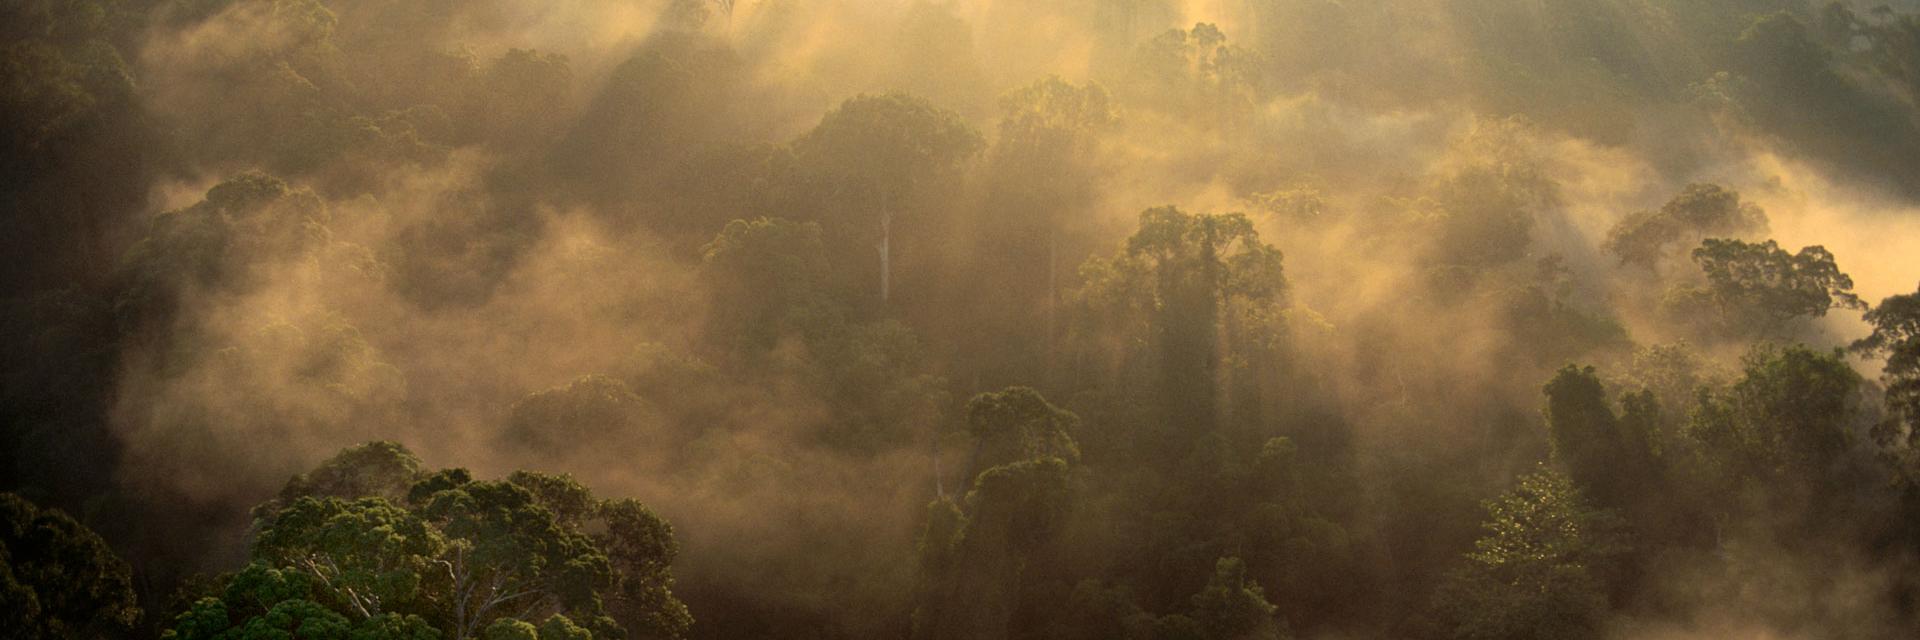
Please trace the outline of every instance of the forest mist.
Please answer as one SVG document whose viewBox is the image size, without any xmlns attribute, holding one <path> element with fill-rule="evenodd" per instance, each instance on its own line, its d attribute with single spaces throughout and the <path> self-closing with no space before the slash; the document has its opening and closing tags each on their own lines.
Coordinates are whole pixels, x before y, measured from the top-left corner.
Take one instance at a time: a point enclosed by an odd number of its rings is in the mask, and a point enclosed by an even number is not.
<svg viewBox="0 0 1920 640">
<path fill-rule="evenodd" d="M 25 524 L 0 531 L 0 624 L 28 637 L 373 638 L 1901 638 L 1920 634 L 1920 2 L 1786 0 L 467 0 L 8 0 L 0 5 L 0 239 L 0 364 L 0 513 L 72 535 L 96 568 L 28 544 Z M 567 560 L 473 571 L 531 595 L 474 613 L 462 549 L 530 557 L 564 547 Z"/>
</svg>

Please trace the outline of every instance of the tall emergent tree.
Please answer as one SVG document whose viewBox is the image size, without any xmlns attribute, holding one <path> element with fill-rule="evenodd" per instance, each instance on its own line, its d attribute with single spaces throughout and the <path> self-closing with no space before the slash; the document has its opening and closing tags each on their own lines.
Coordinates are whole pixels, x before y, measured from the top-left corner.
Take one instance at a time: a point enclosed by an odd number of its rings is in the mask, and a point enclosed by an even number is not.
<svg viewBox="0 0 1920 640">
<path fill-rule="evenodd" d="M 919 188 L 953 172 L 960 163 L 975 155 L 984 144 L 980 135 L 958 116 L 919 97 L 898 93 L 854 96 L 826 114 L 817 126 L 792 143 L 798 162 L 830 184 L 838 206 L 851 208 L 853 213 L 876 216 L 879 232 L 876 246 L 880 260 L 880 298 L 889 298 L 892 225 L 899 208 L 908 204 Z"/>
<path fill-rule="evenodd" d="M 818 431 L 824 440 L 845 449 L 871 452 L 899 444 L 908 432 L 901 427 L 925 423 L 941 398 L 940 381 L 926 371 L 924 350 L 915 332 L 899 320 L 884 318 L 863 321 L 847 287 L 839 286 L 819 225 L 776 218 L 731 221 L 703 250 L 703 279 L 713 287 L 715 312 L 710 316 L 709 332 L 714 343 L 726 349 L 719 359 L 732 372 L 751 379 L 792 373 L 814 385 L 836 412 Z"/>
<path fill-rule="evenodd" d="M 1092 257 L 1081 269 L 1087 284 L 1083 293 L 1088 337 L 1127 354 L 1130 344 L 1151 345 L 1143 363 L 1150 363 L 1163 425 L 1205 433 L 1217 428 L 1223 378 L 1240 372 L 1222 365 L 1227 362 L 1258 375 L 1259 352 L 1275 348 L 1286 288 L 1280 251 L 1262 241 L 1250 220 L 1241 213 L 1191 215 L 1170 206 L 1143 211 L 1138 230 L 1113 257 Z"/>
<path fill-rule="evenodd" d="M 969 479 L 968 491 L 961 502 L 940 495 L 928 508 L 928 519 L 920 539 L 920 583 L 914 615 L 914 637 L 920 639 L 992 637 L 1022 637 L 1054 613 L 1046 610 L 1049 599 L 1039 591 L 1051 577 L 1046 570 L 1061 553 L 1059 545 L 1073 498 L 1070 486 L 1070 464 L 1079 460 L 1079 450 L 1072 433 L 1080 422 L 1077 416 L 1053 405 L 1032 388 L 1016 387 L 975 396 L 968 404 L 967 426 L 976 443 L 970 469 L 985 469 Z"/>
<path fill-rule="evenodd" d="M 1109 133 L 1120 119 L 1107 91 L 1096 83 L 1079 87 L 1053 76 L 1010 91 L 1001 97 L 998 137 L 990 154 L 993 209 L 1013 217 L 1006 230 L 1018 235 L 1001 240 L 1040 237 L 1045 238 L 1046 330 L 1049 341 L 1054 336 L 1060 236 L 1067 222 L 1066 215 L 1088 205 L 1093 198 L 1095 185 L 1094 167 L 1086 158 L 1092 156 L 1103 135 Z"/>
<path fill-rule="evenodd" d="M 921 539 L 921 567 L 923 582 L 914 616 L 914 638 L 927 640 L 1010 636 L 1019 629 L 1016 621 L 1031 617 L 1039 580 L 1034 579 L 1034 565 L 1043 565 L 1047 556 L 1058 553 L 1056 547 L 1070 504 L 1068 463 L 1058 458 L 1035 458 L 993 467 L 979 474 L 962 504 L 943 498 L 929 506 L 929 521 Z"/>
<path fill-rule="evenodd" d="M 1638 503 L 1656 494 L 1660 471 L 1651 448 L 1648 433 L 1638 430 L 1639 423 L 1620 420 L 1609 404 L 1603 387 L 1593 367 L 1579 368 L 1569 365 L 1559 371 L 1543 390 L 1548 399 L 1546 417 L 1554 460 L 1566 468 L 1571 479 L 1602 507 L 1631 511 Z"/>
</svg>

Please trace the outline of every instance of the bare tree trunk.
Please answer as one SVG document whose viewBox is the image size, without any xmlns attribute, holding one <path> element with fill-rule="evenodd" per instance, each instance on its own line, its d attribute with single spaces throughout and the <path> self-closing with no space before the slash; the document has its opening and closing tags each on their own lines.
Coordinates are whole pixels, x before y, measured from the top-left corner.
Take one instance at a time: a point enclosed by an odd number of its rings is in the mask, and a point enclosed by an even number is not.
<svg viewBox="0 0 1920 640">
<path fill-rule="evenodd" d="M 1047 282 L 1047 299 L 1045 311 L 1045 328 L 1046 334 L 1044 342 L 1045 356 L 1043 379 L 1050 384 L 1056 367 L 1057 351 L 1056 347 L 1058 292 L 1058 231 L 1050 225 L 1048 229 Z"/>
<path fill-rule="evenodd" d="M 302 560 L 310 572 L 319 579 L 324 587 L 329 590 L 336 590 L 344 593 L 345 598 L 364 619 L 371 619 L 377 612 L 377 602 L 371 611 L 360 595 L 350 587 L 345 585 L 335 586 L 328 575 L 328 571 L 322 569 L 311 555 Z M 336 566 L 333 573 L 338 573 Z M 330 560 L 329 567 L 333 566 Z"/>
<path fill-rule="evenodd" d="M 932 468 L 936 486 L 936 497 L 943 499 L 947 496 L 944 490 L 944 483 L 940 467 L 940 438 L 937 426 L 933 428 L 932 449 Z"/>
<path fill-rule="evenodd" d="M 890 294 L 890 226 L 892 215 L 891 210 L 884 210 L 880 217 L 881 237 L 877 246 L 880 262 L 880 296 L 883 302 L 888 301 Z"/>
</svg>

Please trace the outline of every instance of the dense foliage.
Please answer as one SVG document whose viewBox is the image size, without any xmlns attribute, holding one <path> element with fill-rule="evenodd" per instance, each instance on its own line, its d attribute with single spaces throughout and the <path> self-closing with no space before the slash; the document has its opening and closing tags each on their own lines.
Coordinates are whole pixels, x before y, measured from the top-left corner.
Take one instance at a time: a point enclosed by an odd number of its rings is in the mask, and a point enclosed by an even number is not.
<svg viewBox="0 0 1920 640">
<path fill-rule="evenodd" d="M 410 452 L 388 441 L 350 448 L 289 483 L 275 502 L 261 508 L 247 568 L 217 579 L 161 636 L 180 640 L 283 637 L 288 631 L 298 638 L 517 638 L 524 633 L 565 638 L 679 638 L 693 620 L 671 591 L 670 565 L 678 548 L 669 525 L 633 500 L 601 501 L 570 477 L 518 472 L 503 481 L 475 481 L 464 468 L 425 473 Z"/>
</svg>

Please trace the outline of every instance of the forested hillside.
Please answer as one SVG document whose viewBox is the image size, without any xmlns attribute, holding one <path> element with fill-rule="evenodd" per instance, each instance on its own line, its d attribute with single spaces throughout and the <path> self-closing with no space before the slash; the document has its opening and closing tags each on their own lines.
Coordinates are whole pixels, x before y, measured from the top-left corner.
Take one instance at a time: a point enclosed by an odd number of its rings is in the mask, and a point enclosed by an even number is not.
<svg viewBox="0 0 1920 640">
<path fill-rule="evenodd" d="M 1066 640 L 1920 638 L 1920 3 L 1763 0 L 0 0 L 0 639 L 161 638 L 180 640 L 1062 639 Z"/>
</svg>

